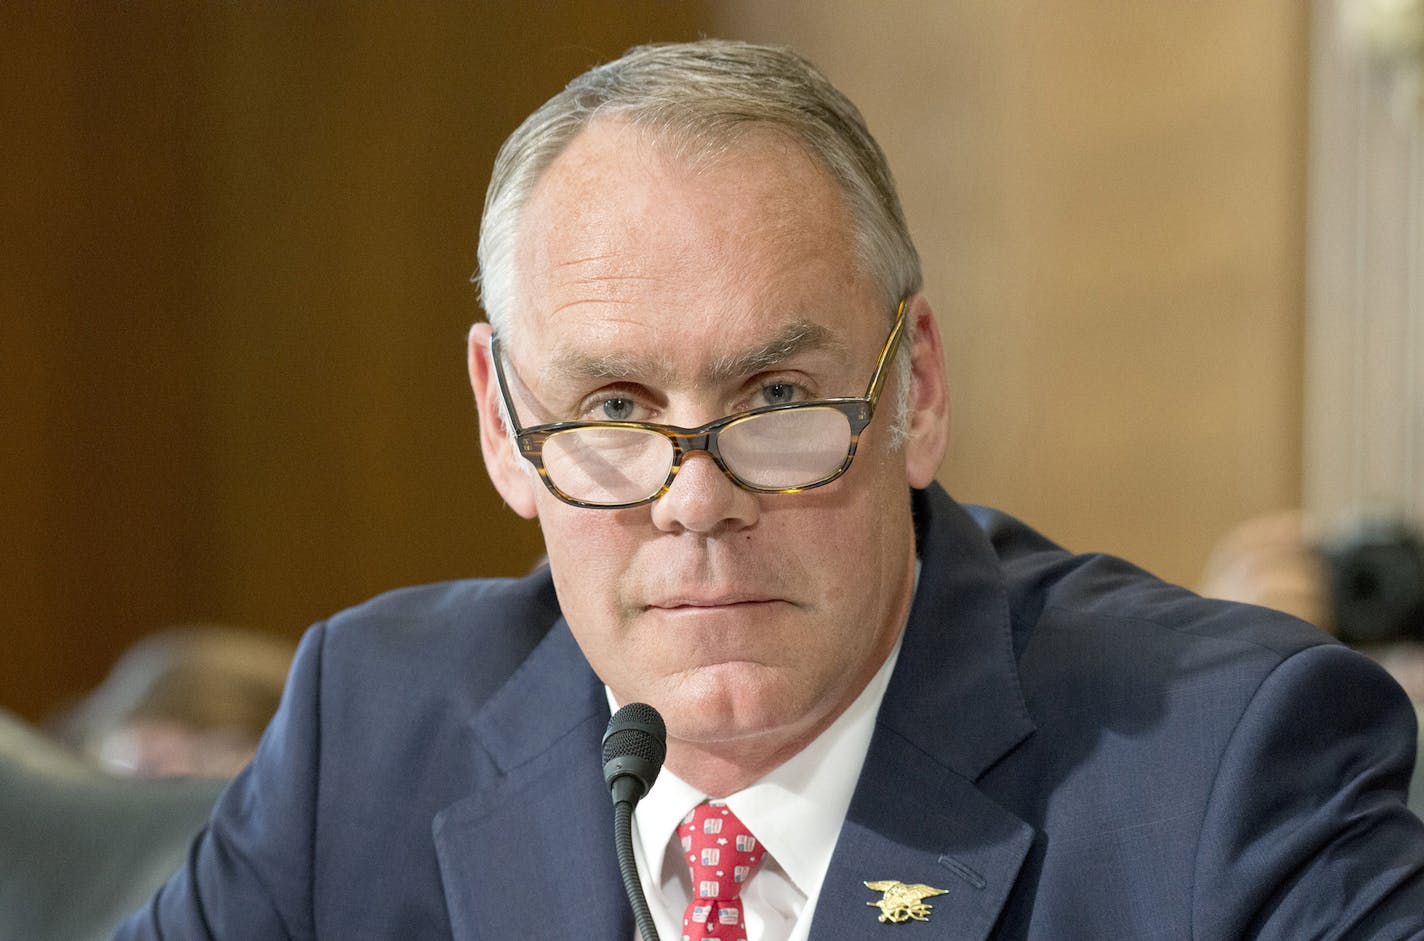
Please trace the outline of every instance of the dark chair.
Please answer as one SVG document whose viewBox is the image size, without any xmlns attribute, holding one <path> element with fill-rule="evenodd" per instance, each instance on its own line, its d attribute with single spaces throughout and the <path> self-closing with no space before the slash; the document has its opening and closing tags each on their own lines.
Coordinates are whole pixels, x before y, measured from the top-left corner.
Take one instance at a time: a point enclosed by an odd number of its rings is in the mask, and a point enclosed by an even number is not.
<svg viewBox="0 0 1424 941">
<path fill-rule="evenodd" d="M 1416 701 L 1415 706 L 1419 721 L 1419 729 L 1415 767 L 1408 798 L 1408 806 L 1417 815 L 1424 819 L 1424 703 Z"/>
<path fill-rule="evenodd" d="M 15 717 L 0 710 L 0 941 L 84 941 L 107 938 L 117 921 L 145 901 L 183 861 L 190 843 L 202 826 L 226 781 L 206 779 L 127 779 L 111 776 L 65 751 Z"/>
</svg>

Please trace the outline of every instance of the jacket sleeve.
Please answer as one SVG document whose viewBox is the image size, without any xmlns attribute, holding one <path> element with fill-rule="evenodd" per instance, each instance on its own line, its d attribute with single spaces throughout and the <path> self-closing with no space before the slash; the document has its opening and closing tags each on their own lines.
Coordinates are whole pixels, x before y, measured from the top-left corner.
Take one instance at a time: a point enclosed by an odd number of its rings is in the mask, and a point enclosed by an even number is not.
<svg viewBox="0 0 1424 941">
<path fill-rule="evenodd" d="M 1402 691 L 1384 671 L 1363 656 L 1337 645 L 1320 645 L 1287 657 L 1260 685 L 1231 737 L 1213 786 L 1196 859 L 1193 898 L 1194 937 L 1204 939 L 1391 939 L 1424 938 L 1424 826 L 1404 803 L 1415 758 L 1416 718 Z"/>
<path fill-rule="evenodd" d="M 320 684 L 325 626 L 319 625 L 307 632 L 298 649 L 283 698 L 251 764 L 224 791 L 205 830 L 196 838 L 183 868 L 141 909 L 116 928 L 113 941 L 189 941 L 247 939 L 301 939 L 314 937 L 312 885 L 320 741 Z"/>
</svg>

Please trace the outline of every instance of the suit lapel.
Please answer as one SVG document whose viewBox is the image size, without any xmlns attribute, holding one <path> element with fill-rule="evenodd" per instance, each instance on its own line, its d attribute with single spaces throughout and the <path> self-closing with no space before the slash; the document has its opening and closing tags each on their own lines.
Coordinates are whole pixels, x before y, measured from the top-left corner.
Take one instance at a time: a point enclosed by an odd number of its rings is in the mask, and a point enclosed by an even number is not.
<svg viewBox="0 0 1424 941">
<path fill-rule="evenodd" d="M 602 687 L 586 663 L 562 619 L 474 721 L 475 730 L 491 761 L 476 777 L 473 794 L 437 815 L 433 829 L 454 939 L 460 940 L 523 937 L 631 937 L 634 929 L 613 850 L 612 808 L 601 774 L 600 739 L 609 717 Z"/>
<path fill-rule="evenodd" d="M 811 933 L 812 939 L 883 937 L 878 909 L 867 906 L 881 897 L 864 886 L 865 881 L 924 883 L 946 892 L 926 900 L 933 908 L 927 923 L 915 925 L 919 938 L 984 939 L 996 922 L 1035 836 L 1031 827 L 993 802 L 973 782 L 1033 731 L 1019 684 L 1006 591 L 995 554 L 981 530 L 938 486 L 914 493 L 922 573 L 896 668 L 877 718 L 877 727 L 823 886 Z"/>
<path fill-rule="evenodd" d="M 849 811 L 821 891 L 811 934 L 812 939 L 886 938 L 876 903 L 883 895 L 866 887 L 865 883 L 894 880 L 910 885 L 925 884 L 945 892 L 925 900 L 932 908 L 925 923 L 915 923 L 914 937 L 980 941 L 992 930 L 1034 836 L 1032 828 L 984 797 L 972 784 L 945 772 L 927 757 L 903 747 L 880 755 L 882 773 L 862 780 Z"/>
</svg>

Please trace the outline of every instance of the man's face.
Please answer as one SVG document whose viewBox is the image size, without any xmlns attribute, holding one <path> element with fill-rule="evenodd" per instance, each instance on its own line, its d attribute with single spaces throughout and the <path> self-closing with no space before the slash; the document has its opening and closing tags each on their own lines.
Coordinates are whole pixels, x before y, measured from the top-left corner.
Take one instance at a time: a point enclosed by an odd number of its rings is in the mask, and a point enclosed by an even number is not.
<svg viewBox="0 0 1424 941">
<path fill-rule="evenodd" d="M 570 419 L 628 419 L 693 427 L 736 411 L 776 402 L 863 394 L 889 329 L 891 315 L 854 258 L 848 214 L 832 181 L 799 149 L 772 132 L 756 132 L 711 165 L 693 169 L 664 154 L 628 125 L 604 119 L 583 132 L 545 173 L 525 210 L 516 247 L 515 320 L 506 345 L 515 408 L 523 425 Z M 797 494 L 756 494 L 737 488 L 704 452 L 687 457 L 670 491 L 651 505 L 619 510 L 589 510 L 561 503 L 530 475 L 501 487 L 511 504 L 538 513 L 562 610 L 586 657 L 621 702 L 644 701 L 660 709 L 669 727 L 671 767 L 679 749 L 788 755 L 806 743 L 852 701 L 892 648 L 908 602 L 914 557 L 905 454 L 889 446 L 896 381 L 894 377 L 846 475 L 829 485 Z M 492 417 L 477 380 L 484 423 Z"/>
</svg>

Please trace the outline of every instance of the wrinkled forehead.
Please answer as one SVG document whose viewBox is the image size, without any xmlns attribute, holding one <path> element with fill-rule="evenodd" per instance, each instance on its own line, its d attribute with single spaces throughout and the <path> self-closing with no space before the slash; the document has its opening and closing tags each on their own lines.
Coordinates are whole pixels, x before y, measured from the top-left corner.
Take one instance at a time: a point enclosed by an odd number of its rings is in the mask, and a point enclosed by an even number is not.
<svg viewBox="0 0 1424 941">
<path fill-rule="evenodd" d="M 631 337 L 648 342 L 674 359 L 679 351 L 694 347 L 703 368 L 726 373 L 723 360 L 756 358 L 772 348 L 815 338 L 819 346 L 854 346 L 857 314 L 875 328 L 877 294 L 858 259 L 849 210 L 835 180 L 796 143 L 777 131 L 749 131 L 715 154 L 702 150 L 696 160 L 684 159 L 673 144 L 628 123 L 604 119 L 586 129 L 547 170 L 525 208 L 514 255 L 516 296 L 506 347 L 539 348 L 542 360 L 569 363 L 587 359 L 592 370 L 623 371 L 615 363 Z"/>
<path fill-rule="evenodd" d="M 668 388 L 691 383 L 716 388 L 749 376 L 810 359 L 830 364 L 850 362 L 850 346 L 842 335 L 824 324 L 811 319 L 793 318 L 776 326 L 764 339 L 752 334 L 745 341 L 735 336 L 713 336 L 710 343 L 690 343 L 682 356 L 668 350 L 644 347 L 634 343 L 614 343 L 601 350 L 560 338 L 551 346 L 542 366 L 545 379 L 560 379 L 582 384 L 634 379 L 655 387 Z"/>
<path fill-rule="evenodd" d="M 516 263 L 529 276 L 528 264 L 536 251 L 569 239 L 596 248 L 601 240 L 610 248 L 644 253 L 643 262 L 676 251 L 730 249 L 732 262 L 755 262 L 757 251 L 800 241 L 823 252 L 847 249 L 855 243 L 854 221 L 847 197 L 833 175 L 797 138 L 772 125 L 748 124 L 733 134 L 696 136 L 639 125 L 617 116 L 597 118 L 578 133 L 540 175 L 522 211 L 514 242 Z M 605 256 L 592 255 L 563 261 L 599 262 Z M 721 235 L 723 240 L 705 241 L 708 234 Z M 673 239 L 682 230 L 690 234 Z"/>
</svg>

